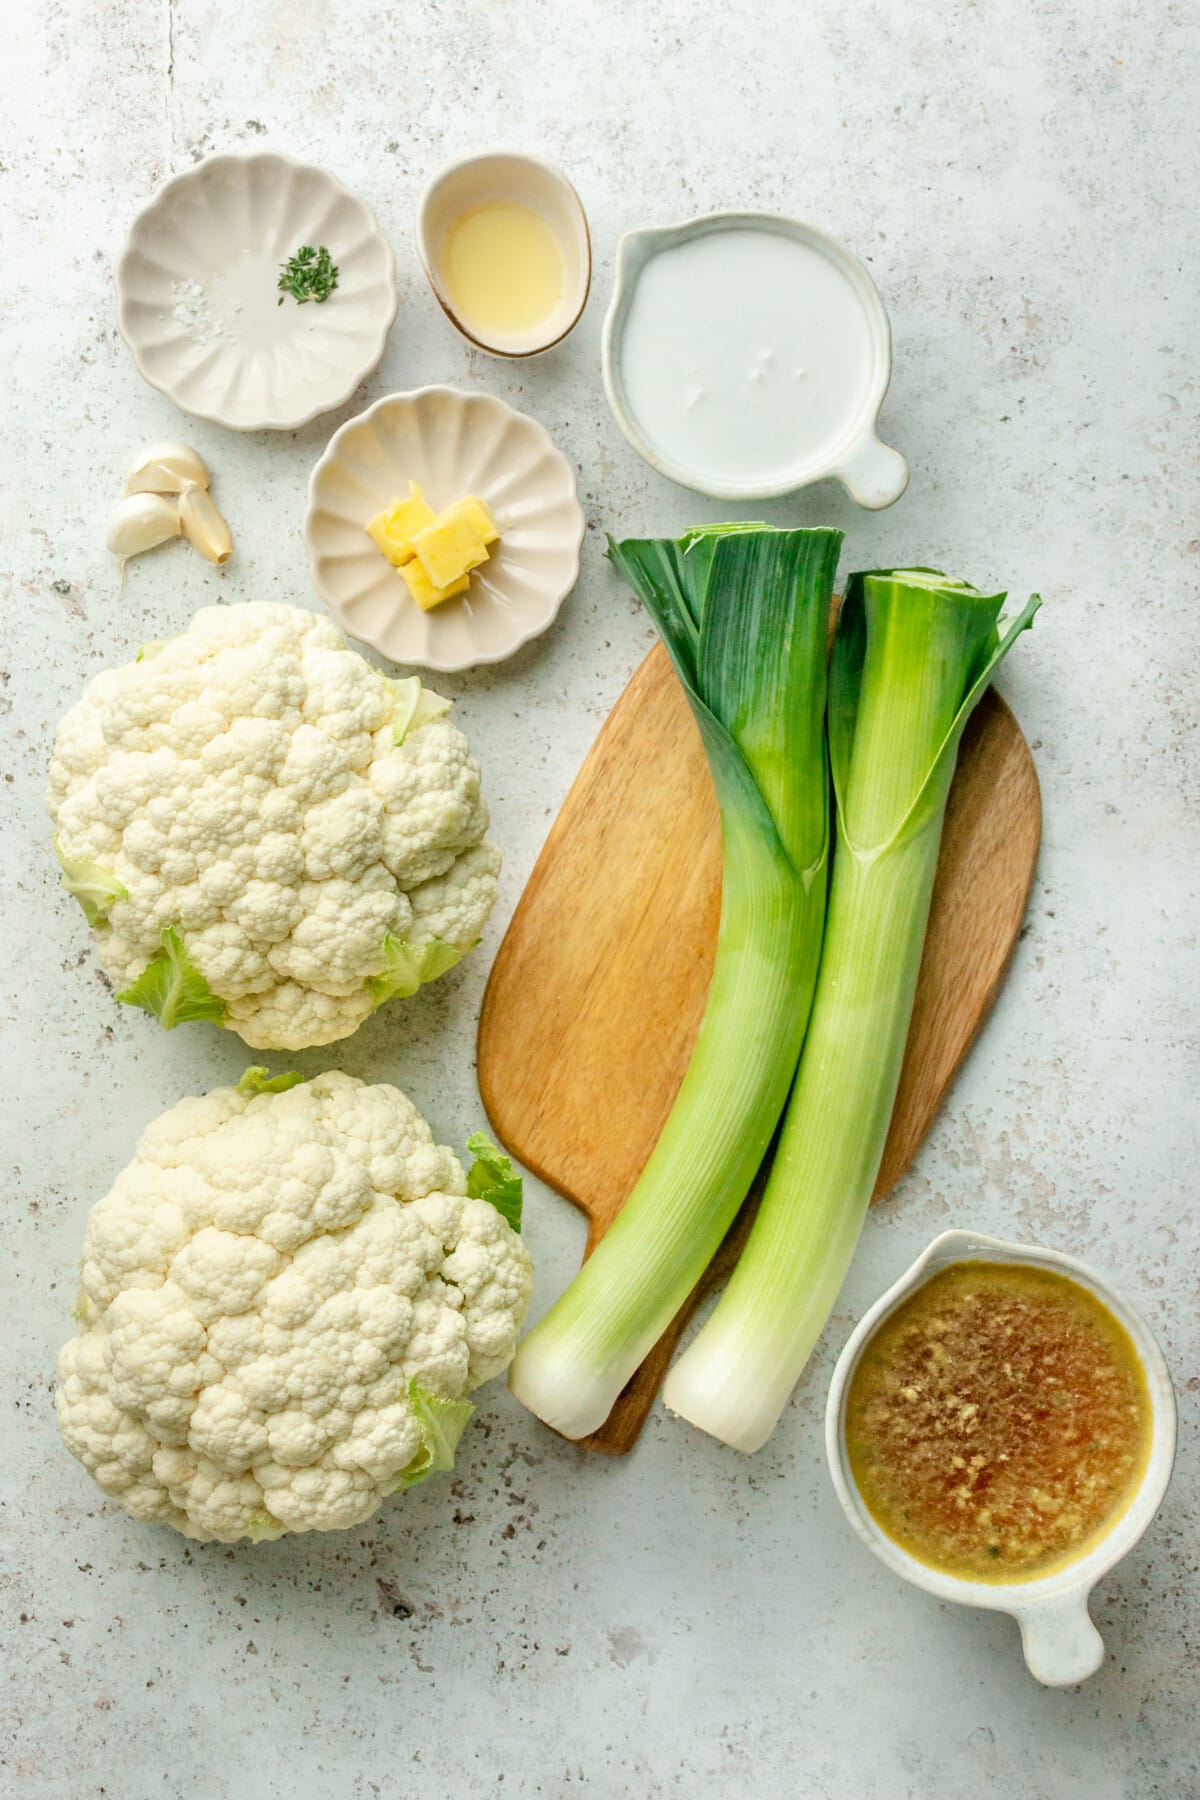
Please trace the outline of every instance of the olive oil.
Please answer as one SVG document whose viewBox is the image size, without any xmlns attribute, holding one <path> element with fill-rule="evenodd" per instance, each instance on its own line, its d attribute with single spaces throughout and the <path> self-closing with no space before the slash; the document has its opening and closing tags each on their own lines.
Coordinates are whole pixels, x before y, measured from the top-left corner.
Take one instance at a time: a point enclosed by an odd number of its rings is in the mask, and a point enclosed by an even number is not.
<svg viewBox="0 0 1200 1800">
<path fill-rule="evenodd" d="M 467 330 L 487 341 L 533 333 L 551 317 L 562 301 L 564 283 L 564 256 L 551 225 L 536 211 L 507 200 L 495 200 L 471 208 L 453 221 L 446 234 L 442 257 L 444 283 L 454 311 Z"/>
</svg>

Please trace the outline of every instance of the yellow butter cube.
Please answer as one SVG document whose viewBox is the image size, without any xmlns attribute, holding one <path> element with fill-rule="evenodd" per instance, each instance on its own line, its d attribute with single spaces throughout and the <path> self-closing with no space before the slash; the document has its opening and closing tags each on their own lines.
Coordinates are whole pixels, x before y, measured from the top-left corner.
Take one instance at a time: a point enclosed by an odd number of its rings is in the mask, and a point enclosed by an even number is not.
<svg viewBox="0 0 1200 1800">
<path fill-rule="evenodd" d="M 435 515 L 424 499 L 420 486 L 410 480 L 408 500 L 396 499 L 372 519 L 366 530 L 381 552 L 393 566 L 400 567 L 409 561 L 413 554 L 412 540 L 415 534 L 433 522 Z"/>
<path fill-rule="evenodd" d="M 469 493 L 451 507 L 444 510 L 449 513 L 461 512 L 472 524 L 485 545 L 490 545 L 499 539 L 500 532 L 493 514 L 487 502 L 478 496 Z"/>
<path fill-rule="evenodd" d="M 447 585 L 488 559 L 488 551 L 479 531 L 471 519 L 465 515 L 460 502 L 441 513 L 413 537 L 413 551 L 432 583 L 438 587 Z"/>
<path fill-rule="evenodd" d="M 470 583 L 469 573 L 464 573 L 448 583 L 439 585 L 431 581 L 421 561 L 415 556 L 398 569 L 414 602 L 424 611 L 430 611 L 444 602 L 466 592 Z"/>
</svg>

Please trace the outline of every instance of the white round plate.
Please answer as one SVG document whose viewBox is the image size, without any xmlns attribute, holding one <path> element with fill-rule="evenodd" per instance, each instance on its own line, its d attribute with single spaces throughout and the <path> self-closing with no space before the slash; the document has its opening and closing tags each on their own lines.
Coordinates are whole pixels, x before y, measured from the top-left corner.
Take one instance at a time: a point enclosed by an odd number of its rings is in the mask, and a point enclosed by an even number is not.
<svg viewBox="0 0 1200 1800">
<path fill-rule="evenodd" d="M 548 628 L 577 578 L 585 518 L 577 498 L 575 472 L 539 423 L 492 396 L 438 385 L 386 397 L 338 429 L 312 474 L 304 530 L 315 587 L 345 630 L 394 661 L 448 672 L 499 661 Z M 502 536 L 486 564 L 473 572 L 469 592 L 426 613 L 413 603 L 399 573 L 387 563 L 365 531 L 374 514 L 408 491 L 408 481 L 416 481 L 435 510 L 473 492 L 489 502 Z"/>
<path fill-rule="evenodd" d="M 368 207 L 326 171 L 276 153 L 214 155 L 169 181 L 135 220 L 116 270 L 119 328 L 143 377 L 192 415 L 237 429 L 293 429 L 346 401 L 379 361 L 398 306 L 394 256 Z M 277 288 L 280 267 L 304 245 L 327 246 L 339 273 L 338 286 L 326 301 L 300 303 Z"/>
</svg>

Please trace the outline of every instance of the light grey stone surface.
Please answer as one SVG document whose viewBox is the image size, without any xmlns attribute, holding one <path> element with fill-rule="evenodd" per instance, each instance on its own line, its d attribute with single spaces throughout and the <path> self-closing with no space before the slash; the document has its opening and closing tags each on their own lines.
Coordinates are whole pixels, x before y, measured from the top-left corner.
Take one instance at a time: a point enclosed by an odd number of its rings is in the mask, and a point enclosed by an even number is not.
<svg viewBox="0 0 1200 1800">
<path fill-rule="evenodd" d="M 19 0 L 5 66 L 2 487 L 4 812 L 3 1669 L 3 1794 L 42 1800 L 323 1800 L 327 1796 L 807 1796 L 843 1800 L 1009 1795 L 1032 1800 L 1183 1800 L 1200 1793 L 1197 1481 L 1198 825 L 1196 19 L 1184 0 L 982 0 L 916 4 L 594 0 L 312 0 Z M 1046 597 L 1002 681 L 1034 745 L 1047 804 L 1044 852 L 1026 932 L 999 1006 L 910 1177 L 873 1219 L 820 1352 L 770 1447 L 745 1461 L 659 1413 L 629 1460 L 596 1460 L 543 1432 L 501 1388 L 486 1395 L 452 1483 L 428 1484 L 356 1532 L 228 1551 L 134 1524 L 104 1499 L 59 1444 L 50 1398 L 84 1220 L 150 1118 L 180 1096 L 237 1076 L 249 1058 L 235 1037 L 194 1027 L 166 1036 L 106 993 L 78 909 L 58 888 L 41 804 L 52 724 L 88 678 L 217 598 L 314 601 L 299 538 L 307 471 L 339 420 L 388 390 L 437 379 L 480 385 L 535 413 L 577 464 L 590 525 L 580 584 L 553 633 L 502 668 L 447 681 L 480 755 L 507 862 L 502 903 L 480 951 L 460 973 L 302 1064 L 398 1081 L 455 1142 L 480 1123 L 471 1045 L 487 965 L 546 830 L 596 729 L 652 637 L 647 622 L 601 561 L 602 531 L 670 531 L 719 512 L 642 468 L 610 422 L 597 374 L 600 327 L 619 231 L 729 204 L 787 209 L 834 231 L 868 260 L 892 313 L 897 363 L 883 427 L 912 461 L 911 490 L 893 512 L 871 518 L 829 487 L 766 508 L 772 519 L 844 526 L 847 566 L 921 561 Z M 1010 1622 L 941 1606 L 898 1584 L 850 1538 L 825 1473 L 819 1427 L 828 1369 L 853 1320 L 936 1231 L 955 1221 L 1081 1251 L 1115 1276 L 1158 1331 L 1178 1381 L 1183 1433 L 1176 1479 L 1157 1524 L 1095 1597 L 1109 1661 L 1079 1692 L 1042 1692 L 1025 1673 Z M 383 364 L 348 409 L 293 435 L 241 437 L 187 421 L 139 380 L 115 329 L 111 269 L 129 219 L 162 179 L 210 150 L 264 145 L 325 162 L 371 202 L 398 252 L 402 307 Z M 598 263 L 591 306 L 572 340 L 539 362 L 508 366 L 467 351 L 430 302 L 410 225 L 419 184 L 446 158 L 501 143 L 541 151 L 568 168 L 589 206 Z M 238 547 L 224 574 L 177 546 L 131 566 L 121 591 L 100 539 L 130 452 L 166 434 L 187 436 L 210 458 Z M 527 1217 L 541 1310 L 574 1268 L 583 1234 L 568 1206 L 531 1183 Z"/>
</svg>

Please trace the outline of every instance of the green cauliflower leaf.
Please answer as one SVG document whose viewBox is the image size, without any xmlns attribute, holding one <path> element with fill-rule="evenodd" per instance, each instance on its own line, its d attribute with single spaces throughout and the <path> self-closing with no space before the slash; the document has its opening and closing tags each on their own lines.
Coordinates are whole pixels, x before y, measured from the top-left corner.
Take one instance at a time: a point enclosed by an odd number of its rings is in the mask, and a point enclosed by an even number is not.
<svg viewBox="0 0 1200 1800">
<path fill-rule="evenodd" d="M 129 899 L 128 891 L 112 872 L 100 864 L 82 857 L 71 856 L 64 852 L 59 837 L 56 833 L 52 842 L 62 870 L 61 885 L 80 902 L 89 926 L 106 923 L 113 903 Z"/>
<path fill-rule="evenodd" d="M 410 733 L 433 720 L 446 715 L 451 710 L 452 702 L 430 689 L 425 688 L 417 675 L 389 683 L 396 699 L 396 708 L 393 718 L 393 739 L 397 748 L 403 744 Z"/>
<path fill-rule="evenodd" d="M 281 1522 L 266 1513 L 252 1516 L 248 1522 L 248 1534 L 252 1543 L 268 1542 L 280 1538 L 285 1529 Z"/>
<path fill-rule="evenodd" d="M 161 935 L 162 949 L 154 956 L 134 982 L 117 995 L 118 1000 L 155 1014 L 163 1028 L 169 1030 L 181 1022 L 208 1021 L 219 1025 L 224 1023 L 225 1003 L 213 994 L 205 979 L 188 955 L 178 931 L 173 926 L 164 926 Z"/>
<path fill-rule="evenodd" d="M 453 1399 L 428 1393 L 413 1378 L 409 1383 L 408 1398 L 421 1431 L 422 1447 L 397 1479 L 397 1489 L 406 1489 L 419 1483 L 435 1472 L 453 1470 L 456 1447 L 475 1408 L 472 1403 L 464 1399 Z"/>
<path fill-rule="evenodd" d="M 384 939 L 385 966 L 381 972 L 369 980 L 367 984 L 376 1008 L 393 998 L 406 998 L 416 993 L 420 986 L 439 977 L 462 960 L 463 951 L 436 938 L 418 946 L 389 934 Z"/>
<path fill-rule="evenodd" d="M 475 1159 L 467 1174 L 468 1196 L 484 1199 L 493 1205 L 514 1231 L 520 1233 L 523 1201 L 523 1178 L 515 1169 L 509 1157 L 497 1148 L 484 1133 L 475 1133 L 467 1141 L 466 1149 Z"/>
</svg>

